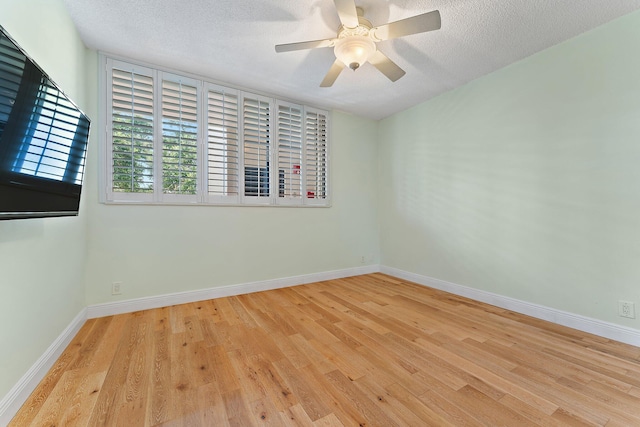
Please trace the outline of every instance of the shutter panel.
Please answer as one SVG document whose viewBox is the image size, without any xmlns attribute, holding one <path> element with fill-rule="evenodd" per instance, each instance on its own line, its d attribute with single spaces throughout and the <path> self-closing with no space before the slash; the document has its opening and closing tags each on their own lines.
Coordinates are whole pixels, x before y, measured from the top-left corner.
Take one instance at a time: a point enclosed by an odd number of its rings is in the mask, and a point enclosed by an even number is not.
<svg viewBox="0 0 640 427">
<path fill-rule="evenodd" d="M 327 137 L 328 130 L 326 113 L 309 109 L 305 113 L 305 177 L 306 199 L 306 204 L 325 204 L 328 197 L 328 141 Z"/>
<path fill-rule="evenodd" d="M 195 195 L 197 188 L 198 123 L 198 88 L 196 84 L 187 84 L 181 79 L 177 81 L 164 79 L 162 83 L 162 172 L 163 194 L 178 194 Z"/>
<path fill-rule="evenodd" d="M 212 83 L 124 62 L 106 57 L 106 129 L 107 137 L 105 171 L 106 192 L 101 194 L 101 201 L 121 203 L 131 202 L 185 204 L 234 204 L 329 205 L 328 172 L 328 112 L 217 85 Z M 58 119 L 48 117 L 51 127 L 65 130 L 76 125 L 75 118 L 66 113 Z M 10 91 L 12 62 L 8 67 L 0 63 L 0 87 Z M 52 145 L 45 157 L 47 161 L 58 162 L 57 156 L 66 151 L 72 155 L 73 150 Z M 77 159 L 77 173 L 83 174 L 84 159 Z M 0 106 L 0 114 L 6 114 L 7 106 Z M 47 90 L 46 100 L 56 98 Z M 25 154 L 26 162 L 32 159 Z"/>
<path fill-rule="evenodd" d="M 277 157 L 278 179 L 278 203 L 284 203 L 286 198 L 291 202 L 302 202 L 302 196 L 302 106 L 279 102 L 278 104 L 277 131 Z"/>
<path fill-rule="evenodd" d="M 236 202 L 239 194 L 239 157 L 238 134 L 238 95 L 236 91 L 218 87 L 210 87 L 207 92 L 207 182 L 208 194 L 212 200 Z"/>
<path fill-rule="evenodd" d="M 111 121 L 110 125 L 111 139 L 111 151 L 112 183 L 110 191 L 115 192 L 140 193 L 153 193 L 154 171 L 153 150 L 154 140 L 154 92 L 153 79 L 151 75 L 144 74 L 112 68 L 111 77 Z"/>
<path fill-rule="evenodd" d="M 267 98 L 259 97 L 252 98 L 244 97 L 243 102 L 244 169 L 244 197 L 268 198 L 270 194 L 270 183 L 271 129 L 270 117 L 271 105 Z"/>
</svg>

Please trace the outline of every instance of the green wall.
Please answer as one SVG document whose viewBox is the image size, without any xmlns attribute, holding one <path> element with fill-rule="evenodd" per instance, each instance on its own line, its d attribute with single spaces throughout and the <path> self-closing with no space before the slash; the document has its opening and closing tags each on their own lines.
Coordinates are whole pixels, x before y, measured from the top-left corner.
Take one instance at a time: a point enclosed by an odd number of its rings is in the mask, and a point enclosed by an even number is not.
<svg viewBox="0 0 640 427">
<path fill-rule="evenodd" d="M 79 217 L 0 221 L 0 399 L 10 390 L 80 312 L 85 305 L 84 291 L 87 215 L 83 205 Z M 41 0 L 0 0 L 0 23 L 12 36 L 71 98 L 92 117 L 95 112 L 95 99 L 88 95 L 86 88 L 92 84 L 85 71 L 87 63 L 96 56 L 85 49 L 61 1 Z"/>
<path fill-rule="evenodd" d="M 640 302 L 640 54 L 640 13 L 636 12 L 512 65 L 380 122 L 380 181 L 381 261 L 383 265 L 614 323 L 640 329 L 640 315 L 634 320 L 617 317 L 618 299 Z"/>
<path fill-rule="evenodd" d="M 363 266 L 360 258 L 365 257 L 365 264 L 377 264 L 379 259 L 377 204 L 377 122 L 333 111 L 331 115 L 331 170 L 332 208 L 195 206 L 135 206 L 98 204 L 97 191 L 92 191 L 88 199 L 89 224 L 89 253 L 86 286 L 88 304 L 92 304 L 295 276 Z M 122 295 L 111 296 L 112 281 L 122 281 Z M 88 170 L 97 171 L 97 160 L 94 155 L 90 160 Z"/>
</svg>

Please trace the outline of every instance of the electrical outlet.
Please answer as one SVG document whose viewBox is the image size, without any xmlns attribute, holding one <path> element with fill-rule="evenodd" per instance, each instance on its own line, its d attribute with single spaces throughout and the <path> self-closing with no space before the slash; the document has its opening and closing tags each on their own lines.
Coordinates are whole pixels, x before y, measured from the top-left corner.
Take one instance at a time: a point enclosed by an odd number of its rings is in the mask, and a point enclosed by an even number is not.
<svg viewBox="0 0 640 427">
<path fill-rule="evenodd" d="M 112 295 L 119 295 L 123 292 L 121 292 L 121 288 L 122 282 L 113 282 L 112 285 Z"/>
<path fill-rule="evenodd" d="M 619 315 L 622 317 L 630 318 L 635 319 L 635 306 L 634 302 L 620 300 L 619 303 Z"/>
<path fill-rule="evenodd" d="M 360 259 L 361 264 L 365 264 L 365 256 L 361 256 L 361 261 Z"/>
</svg>

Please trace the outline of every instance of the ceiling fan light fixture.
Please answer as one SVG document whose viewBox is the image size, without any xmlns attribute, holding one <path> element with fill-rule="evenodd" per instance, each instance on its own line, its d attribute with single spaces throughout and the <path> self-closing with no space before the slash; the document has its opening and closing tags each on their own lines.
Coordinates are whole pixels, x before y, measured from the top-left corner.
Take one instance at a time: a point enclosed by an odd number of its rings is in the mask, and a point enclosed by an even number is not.
<svg viewBox="0 0 640 427">
<path fill-rule="evenodd" d="M 352 35 L 338 39 L 335 44 L 334 51 L 336 58 L 346 65 L 354 71 L 364 64 L 376 50 L 376 44 L 369 37 L 356 35 Z"/>
<path fill-rule="evenodd" d="M 344 68 L 348 67 L 355 71 L 367 62 L 387 77 L 390 81 L 395 82 L 407 73 L 378 49 L 376 43 L 405 36 L 437 30 L 441 28 L 441 20 L 440 13 L 436 10 L 374 27 L 369 20 L 364 17 L 364 11 L 361 7 L 357 7 L 354 0 L 333 0 L 341 24 L 338 29 L 336 38 L 275 45 L 276 52 L 285 52 L 318 48 L 333 47 L 336 58 L 321 83 L 319 87 L 331 87 Z"/>
</svg>

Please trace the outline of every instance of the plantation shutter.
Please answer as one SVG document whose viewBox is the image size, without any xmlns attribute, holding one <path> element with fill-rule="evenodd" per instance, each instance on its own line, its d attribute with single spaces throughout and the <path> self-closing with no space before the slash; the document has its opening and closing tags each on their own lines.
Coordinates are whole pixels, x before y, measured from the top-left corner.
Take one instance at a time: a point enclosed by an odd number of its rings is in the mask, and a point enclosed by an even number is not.
<svg viewBox="0 0 640 427">
<path fill-rule="evenodd" d="M 207 128 L 206 145 L 207 155 L 206 159 L 207 171 L 207 193 L 209 201 L 236 203 L 238 202 L 240 184 L 239 167 L 238 119 L 238 91 L 215 86 L 208 86 L 207 95 L 207 114 L 206 118 Z"/>
<path fill-rule="evenodd" d="M 278 101 L 277 108 L 278 113 L 277 120 L 277 155 L 278 189 L 278 197 L 277 202 L 281 204 L 300 203 L 302 199 L 302 124 L 303 117 L 301 106 Z"/>
<path fill-rule="evenodd" d="M 244 171 L 244 198 L 253 198 L 252 203 L 269 203 L 270 190 L 271 184 L 270 180 L 271 148 L 271 101 L 267 98 L 258 96 L 244 95 L 243 100 Z"/>
<path fill-rule="evenodd" d="M 107 128 L 111 142 L 109 157 L 112 172 L 108 178 L 111 184 L 108 189 L 112 200 L 120 199 L 125 200 L 129 197 L 125 193 L 137 193 L 131 200 L 150 200 L 154 189 L 154 84 L 151 70 L 140 67 L 123 66 L 119 68 L 117 63 L 111 63 L 109 79 L 110 87 L 109 93 L 111 109 L 110 120 Z M 150 193 L 146 197 L 138 193 Z"/>
<path fill-rule="evenodd" d="M 198 83 L 189 79 L 165 75 L 162 84 L 162 184 L 163 194 L 196 195 L 197 188 L 198 158 Z M 171 199 L 163 197 L 166 201 Z"/>
<path fill-rule="evenodd" d="M 100 195 L 100 201 L 110 203 L 233 205 L 299 205 L 329 206 L 328 169 L 328 112 L 219 85 L 203 80 L 129 63 L 103 56 L 105 68 L 104 83 L 106 90 L 104 116 L 106 125 L 107 141 L 104 151 L 104 190 Z M 79 159 L 72 167 L 65 169 L 63 180 L 83 173 L 84 159 Z M 74 118 L 59 118 L 60 128 L 75 127 Z M 0 78 L 11 78 L 9 72 L 0 63 Z M 46 102 L 55 102 L 56 95 L 45 89 Z M 0 105 L 0 119 L 5 114 L 6 106 Z M 51 122 L 56 126 L 54 118 L 46 117 Z"/>
<path fill-rule="evenodd" d="M 321 111 L 308 108 L 305 112 L 305 172 L 306 204 L 324 204 L 328 196 L 328 133 L 327 114 Z"/>
</svg>

